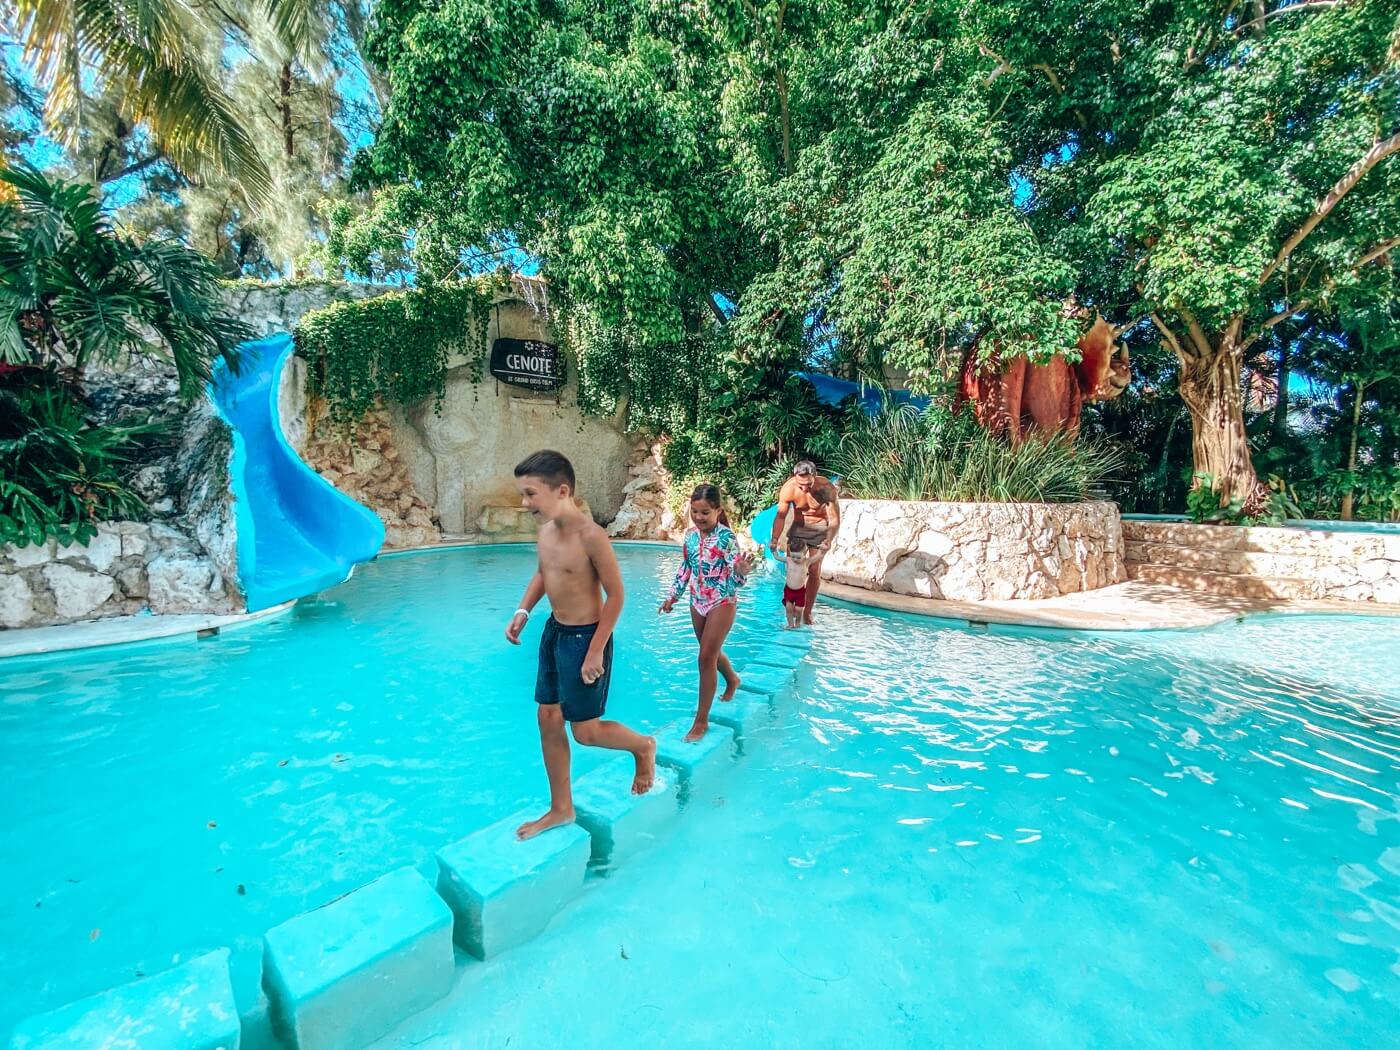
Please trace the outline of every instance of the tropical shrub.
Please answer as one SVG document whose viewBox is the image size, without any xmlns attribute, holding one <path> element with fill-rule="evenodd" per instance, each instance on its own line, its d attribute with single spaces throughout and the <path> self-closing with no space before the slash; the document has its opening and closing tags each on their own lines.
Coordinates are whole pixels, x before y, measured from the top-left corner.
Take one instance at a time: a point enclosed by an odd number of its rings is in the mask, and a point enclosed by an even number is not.
<svg viewBox="0 0 1400 1050">
<path fill-rule="evenodd" d="M 0 181 L 13 195 L 13 200 L 0 200 L 0 362 L 59 367 L 78 377 L 91 361 L 119 364 L 130 357 L 152 355 L 173 363 L 183 396 L 192 397 L 202 391 L 217 358 L 236 366 L 236 346 L 252 332 L 225 310 L 216 264 L 174 241 L 155 240 L 139 243 L 112 227 L 91 184 L 51 177 L 27 164 L 0 169 Z"/>
<path fill-rule="evenodd" d="M 1264 497 L 1260 502 L 1260 509 L 1252 513 L 1246 513 L 1243 499 L 1236 495 L 1222 505 L 1218 481 L 1210 473 L 1198 472 L 1193 476 L 1194 486 L 1187 495 L 1187 514 L 1194 523 L 1201 524 L 1282 526 L 1287 520 L 1303 518 L 1303 513 L 1287 483 L 1277 475 L 1270 475 L 1263 487 Z"/>
<path fill-rule="evenodd" d="M 74 391 L 51 370 L 23 369 L 0 375 L 0 541 L 26 547 L 52 537 L 63 543 L 85 543 L 95 535 L 97 521 L 133 515 L 143 509 L 143 502 L 125 483 L 120 469 L 142 439 L 160 428 L 148 422 L 103 425 L 92 422 Z"/>
<path fill-rule="evenodd" d="M 1097 440 L 1074 441 L 1062 435 L 1031 436 L 1017 444 L 983 430 L 969 412 L 956 413 L 939 404 L 922 411 L 906 406 L 888 408 L 846 432 L 829 464 L 841 476 L 843 491 L 860 498 L 984 502 L 1069 502 L 1081 500 L 1122 466 L 1122 456 L 1115 447 Z"/>
</svg>

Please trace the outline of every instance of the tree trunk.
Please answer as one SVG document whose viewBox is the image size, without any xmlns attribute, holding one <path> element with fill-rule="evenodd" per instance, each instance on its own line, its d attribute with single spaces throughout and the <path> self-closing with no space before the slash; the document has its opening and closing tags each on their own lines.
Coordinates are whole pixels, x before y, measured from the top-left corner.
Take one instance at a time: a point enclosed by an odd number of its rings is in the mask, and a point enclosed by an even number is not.
<svg viewBox="0 0 1400 1050">
<path fill-rule="evenodd" d="M 1279 358 L 1276 381 L 1276 397 L 1272 425 L 1273 440 L 1278 443 L 1286 436 L 1288 411 L 1288 391 L 1290 376 L 1290 353 L 1288 343 L 1280 340 Z"/>
<path fill-rule="evenodd" d="M 279 94 L 281 123 L 283 138 L 284 153 L 287 159 L 292 159 L 294 152 L 294 142 L 290 98 L 292 83 L 292 69 L 289 61 L 282 65 L 279 81 Z"/>
<path fill-rule="evenodd" d="M 1364 402 L 1366 383 L 1357 379 L 1353 409 L 1351 430 L 1346 468 L 1349 475 L 1355 470 L 1357 460 L 1360 419 Z M 1343 496 L 1340 513 L 1341 520 L 1348 521 L 1353 520 L 1354 506 L 1354 487 L 1349 486 Z"/>
<path fill-rule="evenodd" d="M 788 86 L 784 70 L 780 67 L 777 72 L 777 84 L 780 109 L 781 133 L 781 145 L 784 175 L 790 174 L 792 170 L 791 143 L 791 125 L 789 107 L 789 97 Z"/>
<path fill-rule="evenodd" d="M 1211 475 L 1223 507 L 1236 497 L 1243 499 L 1247 511 L 1259 498 L 1261 487 L 1253 464 L 1244 423 L 1240 356 L 1230 348 L 1217 347 L 1209 358 L 1194 359 L 1184 364 L 1179 379 L 1179 390 L 1191 417 L 1194 471 Z"/>
</svg>

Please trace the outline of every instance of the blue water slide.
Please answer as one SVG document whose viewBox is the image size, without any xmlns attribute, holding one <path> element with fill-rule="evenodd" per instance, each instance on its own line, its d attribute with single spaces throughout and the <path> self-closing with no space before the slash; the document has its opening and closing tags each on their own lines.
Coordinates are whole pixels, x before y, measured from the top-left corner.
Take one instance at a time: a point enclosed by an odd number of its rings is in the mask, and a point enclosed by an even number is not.
<svg viewBox="0 0 1400 1050">
<path fill-rule="evenodd" d="M 863 409 L 872 416 L 885 406 L 909 404 L 920 410 L 927 408 L 932 398 L 912 394 L 904 390 L 891 390 L 877 386 L 855 382 L 816 372 L 798 372 L 799 376 L 809 382 L 814 387 L 818 400 L 825 404 L 838 406 L 848 398 L 855 397 Z M 767 550 L 777 509 L 775 505 L 760 512 L 751 522 L 750 533 L 753 540 L 764 548 L 765 552 L 771 557 Z"/>
<path fill-rule="evenodd" d="M 928 407 L 932 398 L 912 394 L 906 390 L 890 390 L 882 387 L 856 382 L 817 372 L 798 372 L 799 376 L 809 382 L 815 389 L 818 400 L 825 404 L 836 406 L 848 398 L 855 397 L 867 414 L 874 415 L 887 404 L 899 405 L 910 404 L 921 410 Z"/>
<path fill-rule="evenodd" d="M 292 336 L 281 334 L 242 344 L 240 370 L 236 375 L 219 361 L 209 391 L 220 413 L 233 429 L 233 455 L 230 467 L 235 504 L 239 582 L 251 612 L 314 593 L 349 578 L 355 564 L 372 559 L 384 543 L 384 526 L 373 512 L 338 491 L 307 466 L 285 440 L 279 421 L 278 394 L 282 372 L 292 352 Z"/>
</svg>

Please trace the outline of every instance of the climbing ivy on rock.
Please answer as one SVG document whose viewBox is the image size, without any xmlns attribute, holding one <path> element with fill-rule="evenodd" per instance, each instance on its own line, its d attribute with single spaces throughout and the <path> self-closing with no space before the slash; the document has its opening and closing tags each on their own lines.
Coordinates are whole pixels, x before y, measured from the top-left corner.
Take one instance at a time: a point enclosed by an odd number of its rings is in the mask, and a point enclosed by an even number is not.
<svg viewBox="0 0 1400 1050">
<path fill-rule="evenodd" d="M 296 353 L 308 360 L 308 393 L 326 401 L 332 421 L 344 425 L 359 419 L 381 402 L 410 405 L 432 395 L 441 406 L 449 362 L 454 354 L 464 355 L 473 382 L 484 378 L 491 304 L 501 282 L 494 277 L 384 294 L 367 300 L 339 302 L 305 315 L 294 330 Z"/>
</svg>

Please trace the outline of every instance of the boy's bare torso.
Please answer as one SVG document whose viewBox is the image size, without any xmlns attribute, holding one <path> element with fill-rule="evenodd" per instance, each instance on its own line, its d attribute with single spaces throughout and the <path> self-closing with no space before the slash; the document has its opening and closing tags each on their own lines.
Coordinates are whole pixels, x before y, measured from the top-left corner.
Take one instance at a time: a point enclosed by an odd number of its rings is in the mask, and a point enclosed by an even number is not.
<svg viewBox="0 0 1400 1050">
<path fill-rule="evenodd" d="M 602 604 L 600 579 L 585 544 L 590 531 L 602 532 L 597 524 L 589 520 L 577 528 L 561 528 L 558 523 L 550 521 L 539 530 L 537 549 L 540 571 L 554 618 L 560 623 L 570 625 L 592 624 L 600 621 Z"/>
<path fill-rule="evenodd" d="M 789 554 L 785 582 L 788 587 L 796 589 L 802 587 L 806 582 L 809 566 L 812 560 L 809 554 L 804 553 L 800 555 Z"/>
</svg>

